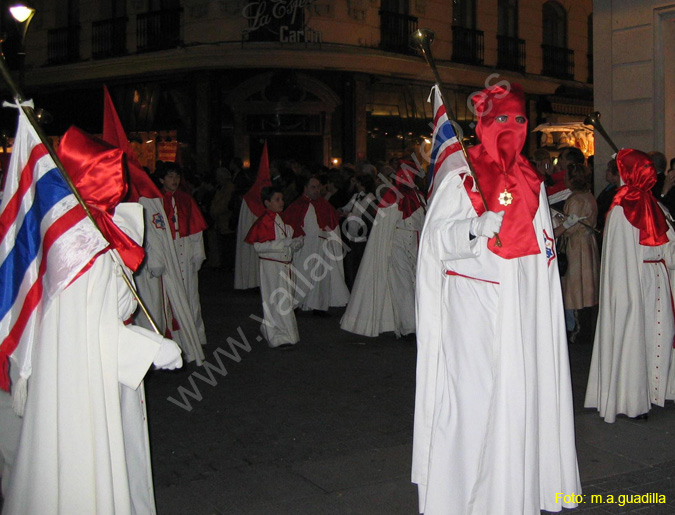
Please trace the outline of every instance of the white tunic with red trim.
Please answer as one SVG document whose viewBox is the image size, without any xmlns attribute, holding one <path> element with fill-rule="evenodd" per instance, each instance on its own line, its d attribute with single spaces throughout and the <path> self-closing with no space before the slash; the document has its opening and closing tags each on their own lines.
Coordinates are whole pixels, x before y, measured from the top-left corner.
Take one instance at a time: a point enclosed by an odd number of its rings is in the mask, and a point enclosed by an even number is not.
<svg viewBox="0 0 675 515">
<path fill-rule="evenodd" d="M 602 257 L 600 287 L 600 306 L 585 402 L 585 408 L 597 408 L 606 422 L 613 423 L 618 413 L 634 417 L 648 412 L 653 404 L 663 406 L 666 399 L 675 398 L 675 366 L 670 366 L 675 329 L 670 276 L 675 268 L 675 233 L 669 228 L 668 235 L 670 242 L 664 245 L 652 247 L 639 245 L 639 230 L 632 226 L 625 217 L 622 206 L 615 206 L 607 216 Z"/>
<path fill-rule="evenodd" d="M 343 260 L 344 254 L 338 228 L 331 230 L 319 227 L 314 206 L 309 204 L 303 220 L 302 228 L 305 233 L 304 245 L 293 257 L 294 273 L 296 277 L 295 303 L 304 311 L 317 310 L 325 311 L 330 307 L 340 307 L 347 304 L 349 297 L 349 291 L 346 286 L 344 277 Z"/>
<path fill-rule="evenodd" d="M 198 365 L 202 364 L 204 356 L 199 333 L 195 324 L 191 302 L 187 292 L 181 269 L 183 265 L 179 259 L 163 205 L 160 199 L 141 197 L 138 202 L 144 206 L 145 232 L 144 248 L 146 252 L 146 258 L 135 275 L 138 291 L 151 316 L 161 332 L 175 341 L 183 351 L 185 361 L 196 361 Z M 154 329 L 140 308 L 135 315 L 135 323 L 150 330 Z M 175 317 L 177 324 L 172 321 Z"/>
<path fill-rule="evenodd" d="M 275 217 L 275 239 L 263 242 L 255 242 L 253 246 L 258 255 L 259 261 L 260 285 L 263 308 L 263 322 L 260 330 L 267 340 L 270 347 L 277 347 L 283 344 L 296 344 L 299 340 L 299 336 L 296 319 L 293 309 L 293 293 L 295 281 L 291 269 L 293 253 L 289 245 L 293 235 L 293 228 L 283 222 L 278 213 Z"/>
<path fill-rule="evenodd" d="M 417 334 L 418 354 L 412 480 L 418 485 L 420 509 L 425 515 L 448 514 L 539 514 L 541 508 L 552 512 L 577 505 L 563 502 L 558 494 L 577 494 L 581 492 L 575 448 L 572 395 L 560 283 L 552 237 L 553 233 L 544 188 L 540 190 L 539 205 L 533 224 L 541 253 L 506 260 L 487 250 L 487 237 L 469 238 L 470 219 L 477 216 L 459 175 L 438 184 L 421 236 L 417 278 Z"/>
</svg>

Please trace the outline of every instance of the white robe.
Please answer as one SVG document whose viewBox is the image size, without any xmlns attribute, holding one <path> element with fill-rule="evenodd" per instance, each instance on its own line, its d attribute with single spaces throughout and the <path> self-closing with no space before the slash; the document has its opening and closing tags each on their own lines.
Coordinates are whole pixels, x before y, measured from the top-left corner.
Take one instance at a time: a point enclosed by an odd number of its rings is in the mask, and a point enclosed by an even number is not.
<svg viewBox="0 0 675 515">
<path fill-rule="evenodd" d="M 260 278 L 258 272 L 258 260 L 254 247 L 244 241 L 251 227 L 257 219 L 244 200 L 241 205 L 238 223 L 236 245 L 234 283 L 234 289 L 246 289 L 260 287 Z"/>
<path fill-rule="evenodd" d="M 162 200 L 160 199 L 141 198 L 139 202 L 144 206 L 145 233 L 144 246 L 146 257 L 142 265 L 136 273 L 135 277 L 139 294 L 150 313 L 160 332 L 165 333 L 167 326 L 171 329 L 172 318 L 176 317 L 180 330 L 171 332 L 172 339 L 182 348 L 186 362 L 196 361 L 199 366 L 204 361 L 201 337 L 203 333 L 198 331 L 193 310 L 192 299 L 188 297 L 175 244 L 172 238 Z M 135 317 L 135 323 L 152 331 L 152 326 L 142 311 L 138 310 Z"/>
<path fill-rule="evenodd" d="M 339 233 L 339 227 L 330 231 L 325 231 L 319 227 L 314 207 L 310 204 L 305 215 L 303 229 L 305 233 L 304 244 L 300 250 L 294 254 L 293 260 L 294 272 L 296 276 L 295 304 L 299 306 L 303 311 L 314 310 L 326 311 L 330 307 L 338 307 L 345 306 L 349 299 L 349 291 L 345 283 L 343 263 L 344 251 Z"/>
<path fill-rule="evenodd" d="M 178 236 L 173 240 L 175 246 L 183 282 L 187 296 L 188 303 L 201 345 L 206 345 L 207 342 L 204 323 L 201 312 L 201 305 L 198 286 L 198 273 L 206 257 L 203 240 L 203 231 L 186 236 Z"/>
<path fill-rule="evenodd" d="M 633 417 L 649 412 L 652 403 L 663 407 L 665 399 L 675 397 L 675 366 L 671 366 L 672 349 L 675 326 L 672 304 L 670 275 L 675 267 L 675 234 L 670 228 L 668 232 L 669 244 L 653 247 L 639 245 L 639 230 L 628 222 L 621 206 L 615 206 L 608 214 L 605 227 L 600 284 L 600 308 L 584 407 L 597 409 L 606 422 L 613 423 L 619 413 Z"/>
<path fill-rule="evenodd" d="M 288 246 L 293 235 L 293 230 L 291 226 L 285 224 L 277 213 L 275 219 L 275 239 L 261 243 L 257 242 L 253 245 L 259 257 L 260 283 L 264 317 L 261 326 L 261 331 L 267 340 L 270 347 L 276 347 L 280 345 L 289 343 L 294 344 L 300 340 L 295 315 L 293 309 L 293 286 L 294 282 L 291 270 L 292 258 L 292 249 Z"/>
<path fill-rule="evenodd" d="M 374 337 L 384 332 L 394 331 L 398 336 L 415 333 L 415 278 L 419 237 L 424 221 L 424 211 L 421 207 L 405 220 L 395 204 L 378 210 L 355 281 L 347 308 L 339 324 L 343 330 L 366 336 Z"/>
<path fill-rule="evenodd" d="M 557 500 L 557 494 L 580 494 L 580 486 L 575 447 L 572 395 L 560 283 L 553 245 L 553 233 L 543 186 L 533 224 L 541 254 L 506 260 L 487 250 L 487 237 L 469 238 L 470 218 L 477 216 L 459 176 L 453 176 L 438 185 L 428 211 L 420 243 L 417 280 L 417 331 L 418 353 L 412 479 L 418 485 L 420 510 L 426 514 L 526 515 L 539 514 L 540 510 L 556 511 L 577 505 Z M 447 269 L 463 276 L 447 276 Z"/>
<path fill-rule="evenodd" d="M 107 253 L 98 258 L 90 269 L 70 285 L 45 311 L 41 329 L 33 354 L 33 372 L 29 382 L 27 403 L 17 456 L 2 514 L 72 514 L 123 515 L 155 513 L 142 380 L 158 351 L 162 338 L 143 329 L 123 324 L 119 313 L 131 313 L 131 302 L 121 277 L 122 270 Z"/>
<path fill-rule="evenodd" d="M 13 399 L 11 394 L 0 389 L 0 475 L 2 482 L 2 495 L 7 496 L 7 484 L 15 461 L 22 422 L 22 418 L 15 413 L 13 406 Z M 10 360 L 9 373 L 10 371 L 10 385 L 16 385 L 19 378 L 19 368 L 16 363 Z"/>
</svg>

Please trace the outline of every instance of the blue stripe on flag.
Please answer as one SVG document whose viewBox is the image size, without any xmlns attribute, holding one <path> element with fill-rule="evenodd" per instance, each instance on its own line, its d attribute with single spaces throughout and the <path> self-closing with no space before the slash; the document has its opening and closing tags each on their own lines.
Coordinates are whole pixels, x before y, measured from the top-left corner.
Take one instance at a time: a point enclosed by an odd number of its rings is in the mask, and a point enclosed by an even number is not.
<svg viewBox="0 0 675 515">
<path fill-rule="evenodd" d="M 439 152 L 444 143 L 453 138 L 456 138 L 456 134 L 451 124 L 446 120 L 440 127 L 438 131 L 434 140 L 434 145 L 432 150 L 431 161 L 432 168 L 436 161 Z"/>
<path fill-rule="evenodd" d="M 41 177 L 35 185 L 35 198 L 30 210 L 26 213 L 22 225 L 17 234 L 15 244 L 0 267 L 0 321 L 7 314 L 16 299 L 23 279 L 29 267 L 36 257 L 40 248 L 42 238 L 40 228 L 42 220 L 48 211 L 56 204 L 71 193 L 69 188 L 57 168 L 53 168 Z"/>
</svg>

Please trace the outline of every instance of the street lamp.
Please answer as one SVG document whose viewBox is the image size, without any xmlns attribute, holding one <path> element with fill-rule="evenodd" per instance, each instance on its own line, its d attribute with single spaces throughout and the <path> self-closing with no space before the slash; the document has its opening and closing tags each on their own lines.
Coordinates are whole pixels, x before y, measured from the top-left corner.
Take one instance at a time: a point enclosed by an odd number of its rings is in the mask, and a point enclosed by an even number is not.
<svg viewBox="0 0 675 515">
<path fill-rule="evenodd" d="M 25 44 L 26 34 L 31 21 L 36 11 L 35 9 L 25 4 L 16 4 L 9 8 L 10 13 L 17 23 L 19 28 L 20 40 L 20 48 L 18 53 L 19 61 L 19 83 L 21 90 L 24 86 L 25 64 L 26 53 Z"/>
</svg>

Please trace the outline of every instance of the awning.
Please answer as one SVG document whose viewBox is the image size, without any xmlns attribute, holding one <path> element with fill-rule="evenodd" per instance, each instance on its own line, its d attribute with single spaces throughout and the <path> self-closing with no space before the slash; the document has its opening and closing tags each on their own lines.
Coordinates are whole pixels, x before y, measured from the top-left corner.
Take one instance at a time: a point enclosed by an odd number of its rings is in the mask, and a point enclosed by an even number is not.
<svg viewBox="0 0 675 515">
<path fill-rule="evenodd" d="M 587 125 L 582 122 L 554 123 L 547 122 L 539 125 L 532 132 L 542 132 L 546 133 L 555 132 L 573 132 L 581 130 L 589 132 L 593 132 L 593 126 Z"/>
</svg>

